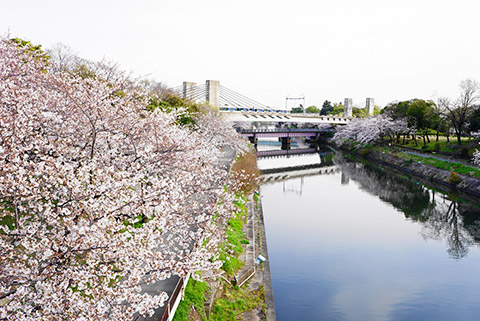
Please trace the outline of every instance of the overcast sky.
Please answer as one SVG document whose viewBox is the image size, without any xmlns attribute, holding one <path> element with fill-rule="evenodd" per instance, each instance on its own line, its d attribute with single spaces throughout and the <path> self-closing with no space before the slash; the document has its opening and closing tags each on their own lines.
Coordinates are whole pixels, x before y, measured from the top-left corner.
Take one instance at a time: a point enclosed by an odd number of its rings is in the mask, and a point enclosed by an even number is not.
<svg viewBox="0 0 480 321">
<path fill-rule="evenodd" d="M 99 60 L 105 57 L 121 64 L 124 69 L 149 77 L 173 87 L 181 85 L 183 81 L 194 81 L 203 84 L 206 79 L 220 80 L 222 85 L 267 105 L 284 107 L 286 96 L 293 97 L 305 96 L 307 105 L 321 106 L 325 99 L 338 103 L 347 97 L 352 98 L 355 106 L 364 107 L 366 97 L 374 97 L 376 104 L 383 106 L 391 101 L 415 98 L 431 99 L 437 96 L 456 96 L 459 82 L 466 78 L 473 78 L 480 81 L 480 0 L 445 1 L 441 0 L 366 0 L 362 1 L 348 0 L 315 1 L 311 0 L 244 0 L 240 1 L 218 0 L 139 0 L 135 1 L 115 0 L 85 0 L 76 2 L 61 0 L 4 0 L 0 12 L 0 33 L 29 40 L 46 48 L 60 42 L 71 47 L 82 57 L 91 60 Z"/>
</svg>

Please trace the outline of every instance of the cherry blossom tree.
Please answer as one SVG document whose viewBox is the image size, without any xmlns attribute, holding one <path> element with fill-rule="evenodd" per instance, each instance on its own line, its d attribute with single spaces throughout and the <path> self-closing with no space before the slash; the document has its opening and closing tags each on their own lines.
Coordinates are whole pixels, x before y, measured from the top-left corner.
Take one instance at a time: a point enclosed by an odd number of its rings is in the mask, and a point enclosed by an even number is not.
<svg viewBox="0 0 480 321">
<path fill-rule="evenodd" d="M 363 146 L 377 141 L 387 135 L 393 143 L 396 136 L 402 133 L 410 131 L 406 120 L 402 119 L 393 120 L 389 117 L 378 115 L 380 116 L 361 119 L 354 119 L 346 125 L 338 128 L 333 138 L 336 144 L 340 146 L 348 142 L 349 142 L 357 146 Z"/>
<path fill-rule="evenodd" d="M 17 320 L 130 320 L 134 314 L 149 315 L 168 298 L 164 292 L 151 296 L 140 291 L 143 284 L 165 279 L 174 274 L 184 276 L 190 272 L 217 269 L 221 264 L 217 259 L 217 244 L 223 238 L 218 226 L 233 210 L 233 195 L 223 187 L 228 185 L 228 173 L 216 161 L 225 145 L 240 146 L 233 131 L 208 112 L 202 115 L 195 130 L 176 124 L 176 111 L 168 113 L 157 110 L 147 111 L 147 94 L 138 90 L 124 74 L 100 67 L 87 77 L 57 69 L 48 73 L 44 60 L 39 59 L 24 47 L 5 39 L 0 39 L 0 301 L 0 319 Z M 220 139 L 218 133 L 225 133 Z"/>
<path fill-rule="evenodd" d="M 480 166 L 480 152 L 478 149 L 474 151 L 473 156 L 473 160 L 472 158 L 473 163 L 479 166 Z"/>
</svg>

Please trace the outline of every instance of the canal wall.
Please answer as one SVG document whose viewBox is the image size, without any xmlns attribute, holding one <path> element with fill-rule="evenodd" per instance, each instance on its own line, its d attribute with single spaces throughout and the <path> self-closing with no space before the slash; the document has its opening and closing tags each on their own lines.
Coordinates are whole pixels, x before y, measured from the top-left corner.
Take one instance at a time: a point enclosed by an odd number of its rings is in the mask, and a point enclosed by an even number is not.
<svg viewBox="0 0 480 321">
<path fill-rule="evenodd" d="M 266 321 L 276 321 L 276 313 L 274 299 L 273 288 L 270 267 L 270 263 L 268 252 L 266 230 L 264 220 L 263 210 L 262 206 L 261 197 L 258 197 L 258 203 L 257 212 L 259 223 L 259 227 L 261 234 L 261 254 L 267 259 L 263 262 L 264 286 L 265 295 L 266 315 Z"/>
<path fill-rule="evenodd" d="M 450 170 L 445 170 L 426 164 L 419 162 L 415 162 L 403 159 L 390 154 L 373 151 L 369 151 L 368 153 L 361 155 L 364 159 L 387 166 L 432 182 L 438 184 L 447 188 L 457 190 L 465 194 L 472 196 L 476 198 L 480 198 L 480 179 L 470 176 L 457 173 L 453 174 Z"/>
</svg>

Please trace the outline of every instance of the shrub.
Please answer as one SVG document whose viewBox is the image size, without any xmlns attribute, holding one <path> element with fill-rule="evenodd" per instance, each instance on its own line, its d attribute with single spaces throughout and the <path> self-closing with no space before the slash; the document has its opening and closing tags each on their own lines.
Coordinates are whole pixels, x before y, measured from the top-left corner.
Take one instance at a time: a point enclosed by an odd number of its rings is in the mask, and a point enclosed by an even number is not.
<svg viewBox="0 0 480 321">
<path fill-rule="evenodd" d="M 242 194 L 247 195 L 251 193 L 256 189 L 258 189 L 258 179 L 260 175 L 260 171 L 258 169 L 256 161 L 256 155 L 254 149 L 237 158 L 231 169 L 233 180 L 237 182 L 235 192 Z"/>
<path fill-rule="evenodd" d="M 366 157 L 369 153 L 370 155 L 370 150 L 366 149 L 362 149 L 361 152 L 362 157 Z"/>
<path fill-rule="evenodd" d="M 461 178 L 461 177 L 457 172 L 453 171 L 451 171 L 450 174 L 449 182 L 454 185 L 456 185 L 460 183 L 462 179 Z"/>
</svg>

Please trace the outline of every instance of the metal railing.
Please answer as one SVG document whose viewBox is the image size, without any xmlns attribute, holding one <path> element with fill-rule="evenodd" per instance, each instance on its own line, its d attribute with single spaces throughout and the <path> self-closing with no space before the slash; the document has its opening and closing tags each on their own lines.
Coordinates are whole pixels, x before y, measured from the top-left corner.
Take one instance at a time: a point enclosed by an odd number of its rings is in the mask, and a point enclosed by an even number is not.
<svg viewBox="0 0 480 321">
<path fill-rule="evenodd" d="M 178 282 L 171 296 L 168 301 L 167 305 L 161 318 L 160 321 L 165 321 L 170 320 L 170 318 L 171 310 L 177 299 L 183 287 L 184 281 L 184 277 L 180 277 Z"/>
</svg>

